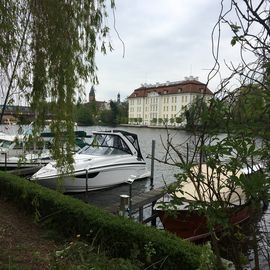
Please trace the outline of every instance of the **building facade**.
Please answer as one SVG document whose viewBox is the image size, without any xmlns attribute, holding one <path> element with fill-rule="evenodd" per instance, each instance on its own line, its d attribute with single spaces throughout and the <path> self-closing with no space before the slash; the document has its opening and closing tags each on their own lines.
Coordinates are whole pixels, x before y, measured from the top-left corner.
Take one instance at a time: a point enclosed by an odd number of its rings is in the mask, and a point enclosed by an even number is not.
<svg viewBox="0 0 270 270">
<path fill-rule="evenodd" d="M 186 108 L 194 102 L 196 98 L 204 98 L 206 101 L 212 98 L 213 94 L 207 87 L 206 85 L 198 81 L 198 78 L 190 77 L 182 81 L 171 82 L 151 84 L 144 84 L 139 88 L 134 90 L 132 94 L 128 97 L 129 111 L 129 124 L 156 125 L 177 125 L 179 119 L 184 112 Z"/>
</svg>

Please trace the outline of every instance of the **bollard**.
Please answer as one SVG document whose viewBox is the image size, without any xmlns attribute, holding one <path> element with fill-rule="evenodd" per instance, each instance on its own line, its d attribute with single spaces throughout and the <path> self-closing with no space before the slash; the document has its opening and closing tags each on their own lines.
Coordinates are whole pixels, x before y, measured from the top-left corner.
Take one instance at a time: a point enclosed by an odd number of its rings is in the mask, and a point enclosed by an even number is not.
<svg viewBox="0 0 270 270">
<path fill-rule="evenodd" d="M 130 197 L 127 195 L 120 195 L 120 204 L 119 215 L 122 216 L 127 216 L 127 215 L 129 211 Z"/>
<path fill-rule="evenodd" d="M 135 175 L 130 175 L 129 180 L 128 178 L 127 182 L 129 185 L 129 218 L 131 218 L 132 214 L 132 185 L 135 179 L 137 179 L 137 176 Z"/>
</svg>

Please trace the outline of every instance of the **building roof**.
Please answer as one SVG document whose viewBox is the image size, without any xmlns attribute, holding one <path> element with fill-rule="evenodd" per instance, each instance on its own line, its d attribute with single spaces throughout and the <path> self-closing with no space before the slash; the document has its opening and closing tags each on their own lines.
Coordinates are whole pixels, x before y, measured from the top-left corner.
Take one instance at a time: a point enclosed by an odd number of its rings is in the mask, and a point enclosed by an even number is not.
<svg viewBox="0 0 270 270">
<path fill-rule="evenodd" d="M 162 83 L 164 84 L 157 83 L 153 85 L 151 84 L 144 84 L 139 88 L 134 90 L 133 92 L 128 98 L 146 97 L 148 94 L 154 92 L 160 95 L 169 95 L 183 93 L 193 93 L 197 94 L 199 93 L 204 94 L 213 95 L 213 92 L 208 89 L 206 85 L 194 79 L 190 80 L 189 79 L 182 81 L 170 82 Z"/>
</svg>

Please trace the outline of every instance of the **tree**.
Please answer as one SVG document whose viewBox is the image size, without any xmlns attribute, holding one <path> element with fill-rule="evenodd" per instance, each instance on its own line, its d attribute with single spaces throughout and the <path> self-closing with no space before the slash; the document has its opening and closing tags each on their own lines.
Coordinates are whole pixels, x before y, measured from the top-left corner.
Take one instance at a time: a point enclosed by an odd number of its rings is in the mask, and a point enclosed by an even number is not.
<svg viewBox="0 0 270 270">
<path fill-rule="evenodd" d="M 177 124 L 179 124 L 183 122 L 182 117 L 176 117 L 176 119 L 175 120 Z"/>
<path fill-rule="evenodd" d="M 1 30 L 0 35 L 0 73 L 2 84 L 1 86 L 6 94 L 5 105 L 14 89 L 28 94 L 24 97 L 30 100 L 31 105 L 37 116 L 34 125 L 34 134 L 40 132 L 44 125 L 45 101 L 50 100 L 53 119 L 51 126 L 52 131 L 55 135 L 52 150 L 53 158 L 57 159 L 57 165 L 60 167 L 71 164 L 74 138 L 73 130 L 74 126 L 73 105 L 75 101 L 75 91 L 82 88 L 81 82 L 90 80 L 97 84 L 95 57 L 96 49 L 106 53 L 107 49 L 111 49 L 110 43 L 106 43 L 106 37 L 110 29 L 104 24 L 104 20 L 107 16 L 106 9 L 106 1 L 102 0 L 95 1 L 87 0 L 61 1 L 47 0 L 43 1 L 25 0 L 7 0 L 0 3 Z M 68 131 L 64 139 L 60 136 L 62 131 Z M 113 0 L 110 7 L 114 8 Z M 100 39 L 99 44 L 96 39 Z"/>
<path fill-rule="evenodd" d="M 87 107 L 88 104 L 80 104 L 80 105 L 76 107 L 75 114 L 76 118 L 75 118 L 77 123 L 80 125 L 86 126 L 90 126 L 94 124 L 95 124 L 93 117 L 95 115 L 91 113 L 91 109 L 88 105 Z"/>
<path fill-rule="evenodd" d="M 162 162 L 180 167 L 180 172 L 177 177 L 177 183 L 168 187 L 168 191 L 173 195 L 175 191 L 180 189 L 187 181 L 191 181 L 197 192 L 193 202 L 189 204 L 190 210 L 198 209 L 206 217 L 211 236 L 212 244 L 216 257 L 217 269 L 223 269 L 220 252 L 223 233 L 218 239 L 214 229 L 216 224 L 220 224 L 225 228 L 224 234 L 231 237 L 226 239 L 226 245 L 230 247 L 231 260 L 235 263 L 235 269 L 242 269 L 241 256 L 241 247 L 235 236 L 245 237 L 243 232 L 229 223 L 227 213 L 230 206 L 222 197 L 220 185 L 224 185 L 232 192 L 238 188 L 243 190 L 248 201 L 259 213 L 258 205 L 261 200 L 268 200 L 269 184 L 269 134 L 268 121 L 263 119 L 269 119 L 270 98 L 270 70 L 269 57 L 270 53 L 269 38 L 270 33 L 269 20 L 269 12 L 270 4 L 269 0 L 255 1 L 247 0 L 239 1 L 231 0 L 227 9 L 222 0 L 219 19 L 213 30 L 212 35 L 213 46 L 212 50 L 215 64 L 208 77 L 210 81 L 219 71 L 221 64 L 219 57 L 220 34 L 223 26 L 227 25 L 232 31 L 231 46 L 239 45 L 241 60 L 240 65 L 226 64 L 232 74 L 227 78 L 221 81 L 213 99 L 208 104 L 200 103 L 189 107 L 185 113 L 188 126 L 192 134 L 190 139 L 188 148 L 192 152 L 187 154 L 182 151 L 183 145 L 174 145 L 168 133 L 166 148 L 167 153 Z M 212 174 L 202 175 L 200 169 L 195 174 L 192 169 L 195 162 L 201 168 L 203 163 L 217 175 L 219 186 L 214 185 Z M 196 187 L 204 183 L 213 194 L 221 199 L 213 200 L 211 195 L 209 201 L 204 199 L 203 194 Z M 252 175 L 251 179 L 236 174 L 243 168 L 248 168 Z M 237 89 L 231 90 L 229 84 L 233 80 L 239 82 Z M 219 176 L 222 172 L 228 176 L 227 181 L 222 182 Z M 260 269 L 257 250 L 255 253 L 256 269 Z M 247 54 L 253 54 L 253 58 L 250 62 L 245 58 Z M 254 163 L 262 169 L 255 174 Z M 175 195 L 174 201 L 177 205 L 181 199 Z M 219 135 L 220 127 L 225 134 L 225 138 Z M 257 129 L 252 128 L 252 124 L 257 124 Z M 260 135 L 260 143 L 258 144 L 258 135 Z M 241 125 L 245 121 L 249 122 L 245 125 Z M 256 108 L 259 114 L 254 114 Z M 250 228 L 255 228 L 252 222 Z"/>
<path fill-rule="evenodd" d="M 161 125 L 163 123 L 163 119 L 161 118 L 156 119 L 158 120 L 158 124 Z"/>
<path fill-rule="evenodd" d="M 254 131 L 262 126 L 263 123 L 267 123 L 269 120 L 268 116 L 265 112 L 264 105 L 266 96 L 265 94 L 265 90 L 261 89 L 261 87 L 257 84 L 253 85 L 249 84 L 251 85 L 242 86 L 242 87 L 238 89 L 234 96 L 235 100 L 233 103 L 232 110 L 233 117 L 236 125 L 244 127 Z M 258 134 L 261 131 L 257 130 Z"/>
<path fill-rule="evenodd" d="M 113 125 L 114 118 L 112 117 L 114 117 L 111 110 L 105 110 L 101 111 L 101 112 L 99 116 L 101 123 L 105 125 L 111 125 L 109 126 Z"/>
<path fill-rule="evenodd" d="M 151 121 L 151 123 L 155 125 L 157 123 L 158 119 L 157 118 L 153 118 Z"/>
<path fill-rule="evenodd" d="M 184 113 L 186 121 L 186 129 L 191 130 L 195 129 L 199 127 L 203 124 L 202 121 L 204 114 L 206 114 L 208 109 L 208 107 L 204 99 L 202 98 L 197 97 L 189 107 L 186 107 Z"/>
<path fill-rule="evenodd" d="M 111 114 L 111 125 L 115 126 L 116 125 L 118 124 L 117 120 L 118 112 L 118 103 L 111 100 L 110 102 Z"/>
<path fill-rule="evenodd" d="M 127 99 L 122 102 L 118 104 L 118 108 L 117 123 L 126 124 L 128 123 L 128 103 Z"/>
</svg>

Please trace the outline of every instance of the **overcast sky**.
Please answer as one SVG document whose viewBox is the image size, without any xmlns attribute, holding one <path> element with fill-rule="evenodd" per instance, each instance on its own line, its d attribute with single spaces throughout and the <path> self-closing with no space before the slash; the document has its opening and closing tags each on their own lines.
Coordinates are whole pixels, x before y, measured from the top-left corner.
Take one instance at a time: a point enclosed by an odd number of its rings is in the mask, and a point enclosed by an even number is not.
<svg viewBox="0 0 270 270">
<path fill-rule="evenodd" d="M 111 41 L 114 48 L 113 52 L 106 55 L 97 55 L 98 76 L 100 84 L 95 86 L 96 92 L 96 100 L 116 100 L 117 93 L 119 92 L 122 100 L 131 94 L 133 90 L 140 87 L 142 83 L 151 83 L 184 80 L 184 77 L 192 75 L 199 78 L 200 82 L 206 82 L 209 70 L 213 67 L 214 61 L 211 52 L 211 33 L 214 26 L 218 19 L 220 8 L 220 1 L 205 0 L 116 0 L 116 27 L 125 45 L 125 55 L 123 59 L 123 48 L 122 44 L 113 28 L 112 21 L 108 20 L 111 31 Z M 234 60 L 237 54 L 237 46 L 232 48 L 230 44 L 232 33 L 223 29 L 222 34 L 221 50 L 220 59 L 225 59 L 228 61 Z M 214 92 L 218 82 L 218 77 L 209 83 L 209 88 Z M 86 91 L 87 97 L 91 86 L 87 84 Z M 221 76 L 225 76 L 226 72 L 222 69 Z"/>
</svg>

